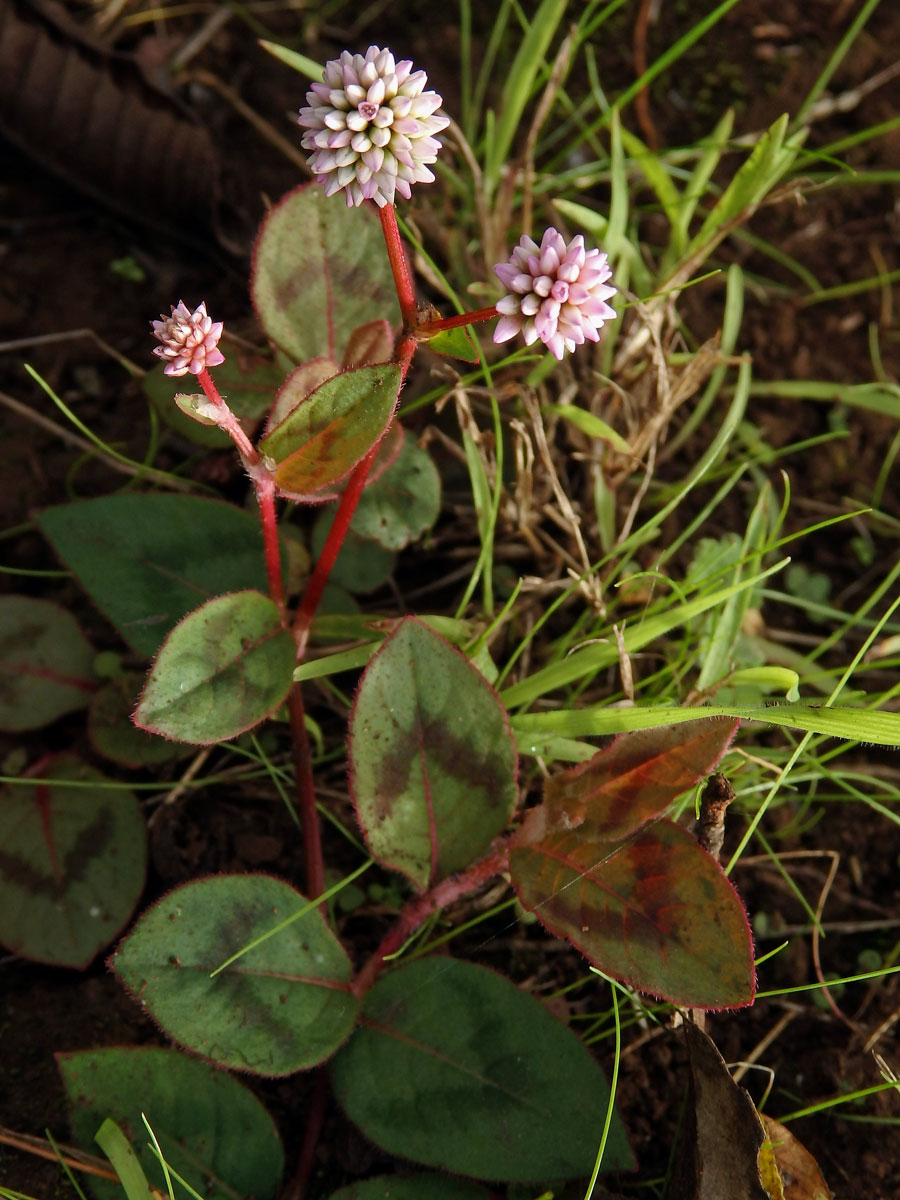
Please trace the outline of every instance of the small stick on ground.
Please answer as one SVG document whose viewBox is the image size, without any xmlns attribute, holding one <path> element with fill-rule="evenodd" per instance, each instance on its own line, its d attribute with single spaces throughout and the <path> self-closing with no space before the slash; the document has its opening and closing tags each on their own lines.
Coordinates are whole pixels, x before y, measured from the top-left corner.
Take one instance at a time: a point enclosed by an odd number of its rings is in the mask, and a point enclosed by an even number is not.
<svg viewBox="0 0 900 1200">
<path fill-rule="evenodd" d="M 728 779 L 722 773 L 715 773 L 708 780 L 703 790 L 700 803 L 700 813 L 696 834 L 701 847 L 705 850 L 718 862 L 724 840 L 724 819 L 727 808 L 735 798 L 735 793 Z M 701 1029 L 705 1029 L 706 1011 L 701 1009 L 692 1009 L 693 1022 Z"/>
<path fill-rule="evenodd" d="M 700 845 L 718 862 L 724 840 L 724 821 L 726 809 L 735 798 L 734 791 L 726 777 L 720 773 L 714 773 L 706 783 L 701 799 L 700 812 L 697 830 L 697 837 Z"/>
</svg>

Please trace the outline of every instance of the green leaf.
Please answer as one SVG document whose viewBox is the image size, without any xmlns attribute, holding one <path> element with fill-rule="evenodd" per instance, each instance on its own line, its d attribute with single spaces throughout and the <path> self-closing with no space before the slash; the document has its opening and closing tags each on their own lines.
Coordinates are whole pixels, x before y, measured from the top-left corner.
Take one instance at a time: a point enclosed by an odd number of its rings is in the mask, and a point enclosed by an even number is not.
<svg viewBox="0 0 900 1200">
<path fill-rule="evenodd" d="M 315 1065 L 331 1055 L 352 1031 L 359 1005 L 349 988 L 351 968 L 348 958 L 316 907 L 287 884 L 264 874 L 247 874 L 204 878 L 172 891 L 142 916 L 110 962 L 116 973 L 171 1037 L 196 1053 L 222 1065 L 259 1074 L 281 1076 Z M 220 971 L 224 963 L 249 945 L 249 949 Z"/>
<path fill-rule="evenodd" d="M 574 405 L 555 405 L 548 410 L 551 414 L 569 421 L 589 437 L 610 442 L 616 450 L 626 454 L 631 453 L 631 448 L 626 440 L 605 422 L 589 411 Z"/>
<path fill-rule="evenodd" d="M 389 1153 L 446 1170 L 493 1180 L 528 1181 L 586 1176 L 591 1172 L 610 1098 L 605 1076 L 582 1043 L 535 999 L 493 971 L 465 962 L 443 958 L 414 961 L 376 983 L 365 998 L 360 1028 L 333 1061 L 333 1083 L 338 1102 L 367 1137 Z M 618 1116 L 614 1114 L 603 1167 L 607 1170 L 630 1168 L 634 1163 Z"/>
<path fill-rule="evenodd" d="M 522 903 L 550 932 L 567 939 L 605 973 L 641 990 L 682 1005 L 710 1009 L 737 1007 L 752 1003 L 755 987 L 751 937 L 746 915 L 734 889 L 718 865 L 684 829 L 669 820 L 656 821 L 631 840 L 612 843 L 586 820 L 577 830 L 551 833 L 532 843 L 527 827 L 509 853 L 510 875 Z"/>
<path fill-rule="evenodd" d="M 676 798 L 710 773 L 730 746 L 739 721 L 720 717 L 699 721 L 685 729 L 678 725 L 617 736 L 614 742 L 585 763 L 550 777 L 544 786 L 544 810 L 549 828 L 574 829 L 587 820 L 594 836 L 611 841 L 625 838 L 646 822 L 664 812 Z"/>
<path fill-rule="evenodd" d="M 202 1195 L 221 1200 L 234 1200 L 235 1194 L 269 1200 L 275 1197 L 284 1165 L 282 1148 L 273 1120 L 249 1089 L 226 1073 L 168 1048 L 119 1048 L 57 1054 L 57 1061 L 69 1101 L 74 1139 L 88 1150 L 104 1117 L 112 1116 L 134 1143 L 139 1164 L 149 1181 L 165 1195 L 164 1174 L 152 1149 L 141 1114 L 145 1114 L 168 1164 Z M 119 1188 L 109 1183 L 92 1184 L 102 1200 L 120 1196 Z"/>
<path fill-rule="evenodd" d="M 239 352 L 231 352 L 224 362 L 214 370 L 216 386 L 249 435 L 253 432 L 271 406 L 276 392 L 283 381 L 283 373 L 269 358 L 249 357 Z M 164 364 L 160 364 L 144 376 L 142 384 L 145 395 L 164 422 L 181 436 L 198 445 L 214 448 L 232 446 L 231 437 L 217 427 L 200 423 L 185 413 L 175 399 L 176 395 L 186 392 L 186 377 L 174 377 L 164 374 Z"/>
<path fill-rule="evenodd" d="M 37 781 L 12 785 L 4 791 L 0 805 L 0 941 L 13 952 L 35 961 L 83 969 L 129 920 L 143 889 L 146 866 L 146 829 L 135 795 L 121 786 L 103 787 L 110 782 L 99 772 L 67 755 L 50 761 Z"/>
<path fill-rule="evenodd" d="M 146 677 L 133 672 L 108 682 L 94 697 L 88 715 L 88 733 L 94 749 L 104 757 L 122 766 L 131 767 L 153 766 L 170 761 L 184 754 L 185 747 L 134 727 L 132 716 Z"/>
<path fill-rule="evenodd" d="M 41 728 L 65 714 L 87 706 L 96 687 L 92 671 L 94 652 L 76 620 L 64 609 L 48 601 L 28 596 L 0 596 L 0 730 L 13 733 Z"/>
<path fill-rule="evenodd" d="M 351 718 L 348 748 L 351 792 L 370 852 L 377 861 L 403 873 L 422 889 L 482 856 L 507 825 L 516 803 L 517 756 L 504 710 L 492 688 L 462 654 L 417 619 L 405 617 L 372 659 L 362 678 Z"/>
<path fill-rule="evenodd" d="M 38 517 L 39 527 L 100 609 L 137 653 L 150 659 L 170 629 L 202 601 L 225 592 L 266 587 L 263 546 L 258 516 L 231 505 L 190 496 L 155 494 L 121 494 L 45 509 Z"/>
<path fill-rule="evenodd" d="M 455 358 L 472 363 L 480 363 L 480 353 L 478 347 L 465 326 L 458 326 L 450 329 L 441 331 L 428 338 L 427 345 L 433 352 L 443 356 Z"/>
<path fill-rule="evenodd" d="M 233 738 L 260 723 L 284 701 L 291 684 L 296 650 L 291 632 L 283 627 L 279 610 L 272 600 L 256 591 L 243 591 L 211 600 L 185 617 L 168 636 L 152 668 L 133 719 L 139 728 L 191 744 L 209 744 Z"/>
<path fill-rule="evenodd" d="M 293 497 L 307 496 L 343 478 L 378 441 L 391 420 L 400 386 L 400 368 L 395 364 L 381 364 L 345 371 L 325 381 L 295 407 L 280 424 L 260 441 L 259 450 L 277 463 L 275 478 L 280 491 Z"/>
<path fill-rule="evenodd" d="M 490 1200 L 490 1194 L 486 1189 L 468 1181 L 435 1174 L 413 1176 L 385 1175 L 354 1183 L 340 1189 L 330 1196 L 328 1200 Z"/>
<path fill-rule="evenodd" d="M 413 436 L 408 434 L 398 456 L 378 480 L 364 490 L 350 526 L 359 537 L 374 540 L 387 550 L 399 551 L 417 539 L 436 522 L 440 509 L 440 477 L 429 455 L 417 445 Z"/>
<path fill-rule="evenodd" d="M 260 321 L 268 337 L 298 363 L 322 355 L 337 359 L 354 330 L 365 323 L 386 318 L 395 324 L 398 318 L 396 294 L 379 220 L 369 207 L 348 208 L 339 197 L 327 198 L 319 184 L 305 184 L 289 193 L 267 214 L 257 242 L 251 276 L 251 296 Z"/>
</svg>

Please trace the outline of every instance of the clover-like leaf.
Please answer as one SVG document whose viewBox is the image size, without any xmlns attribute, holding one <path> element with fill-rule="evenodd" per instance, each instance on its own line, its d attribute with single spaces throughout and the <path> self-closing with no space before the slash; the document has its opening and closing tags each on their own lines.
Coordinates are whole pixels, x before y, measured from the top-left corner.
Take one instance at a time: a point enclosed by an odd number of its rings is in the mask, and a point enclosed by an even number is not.
<svg viewBox="0 0 900 1200">
<path fill-rule="evenodd" d="M 589 819 L 594 835 L 613 841 L 625 837 L 653 817 L 660 815 L 680 795 L 709 774 L 729 747 L 739 723 L 736 718 L 714 717 L 683 725 L 674 725 L 622 734 L 587 762 L 552 776 L 545 783 L 544 796 L 547 826 L 570 829 Z"/>
<path fill-rule="evenodd" d="M 0 941 L 16 954 L 53 965 L 83 968 L 108 944 L 130 918 L 144 885 L 146 865 L 146 828 L 135 796 L 124 787 L 109 788 L 110 781 L 93 768 L 68 755 L 50 760 L 38 778 L 8 787 L 0 800 Z"/>
<path fill-rule="evenodd" d="M 745 912 L 735 890 L 720 868 L 687 831 L 669 820 L 659 820 L 645 827 L 635 838 L 613 843 L 586 821 L 573 831 L 552 831 L 537 840 L 526 826 L 511 848 L 509 862 L 510 876 L 522 902 L 552 933 L 566 938 L 606 973 L 650 994 L 693 1007 L 715 1009 L 752 1004 L 755 985 L 751 936 Z"/>
<path fill-rule="evenodd" d="M 150 659 L 170 629 L 202 601 L 232 591 L 266 587 L 263 545 L 258 516 L 229 504 L 186 495 L 124 493 L 45 509 L 38 517 L 39 527 L 82 586 L 135 651 Z"/>
<path fill-rule="evenodd" d="M 318 909 L 287 884 L 264 874 L 218 876 L 197 880 L 169 893 L 141 917 L 110 962 L 122 982 L 137 996 L 168 1034 L 190 1050 L 223 1066 L 278 1077 L 315 1065 L 331 1055 L 352 1030 L 359 1006 L 349 987 L 352 966 Z M 217 969 L 246 947 L 251 947 L 216 974 Z"/>
<path fill-rule="evenodd" d="M 433 958 L 411 962 L 376 983 L 366 995 L 359 1028 L 333 1061 L 333 1083 L 338 1102 L 369 1139 L 389 1153 L 431 1166 L 481 1178 L 522 1182 L 589 1175 L 611 1097 L 602 1071 L 576 1035 L 523 990 L 486 968 L 453 959 Z M 614 1111 L 603 1166 L 607 1170 L 628 1168 L 634 1163 L 619 1117 Z"/>
<path fill-rule="evenodd" d="M 298 364 L 320 355 L 337 358 L 358 326 L 387 317 L 396 322 L 397 299 L 378 217 L 366 207 L 351 209 L 328 198 L 317 184 L 304 184 L 287 194 L 265 217 L 255 249 L 251 278 L 251 297 L 266 335 Z"/>
<path fill-rule="evenodd" d="M 206 744 L 227 740 L 253 727 L 273 713 L 285 699 L 291 684 L 295 653 L 293 636 L 283 625 L 278 608 L 271 599 L 253 590 L 218 597 L 190 613 L 178 624 L 166 640 L 151 670 L 134 717 L 137 727 L 183 742 Z"/>
<path fill-rule="evenodd" d="M 57 1062 L 70 1104 L 72 1132 L 77 1143 L 87 1151 L 96 1151 L 95 1134 L 105 1118 L 112 1116 L 129 1133 L 142 1168 L 160 1194 L 165 1194 L 165 1177 L 151 1146 L 143 1118 L 149 1123 L 167 1163 L 201 1194 L 216 1200 L 233 1200 L 235 1195 L 253 1196 L 258 1200 L 274 1200 L 284 1165 L 283 1151 L 274 1122 L 250 1090 L 232 1076 L 169 1048 L 120 1047 L 58 1054 Z M 121 1186 L 96 1179 L 91 1185 L 101 1200 L 122 1200 Z"/>
<path fill-rule="evenodd" d="M 0 598 L 0 729 L 11 733 L 41 728 L 65 714 L 86 706 L 96 688 L 92 673 L 93 649 L 73 616 L 58 605 L 35 597 L 10 595 Z"/>
<path fill-rule="evenodd" d="M 361 681 L 351 718 L 348 748 L 352 797 L 371 853 L 377 860 L 407 875 L 420 889 L 469 864 L 488 850 L 491 842 L 506 827 L 516 802 L 517 753 L 505 712 L 494 690 L 464 656 L 419 620 L 406 617 L 370 661 Z"/>
</svg>

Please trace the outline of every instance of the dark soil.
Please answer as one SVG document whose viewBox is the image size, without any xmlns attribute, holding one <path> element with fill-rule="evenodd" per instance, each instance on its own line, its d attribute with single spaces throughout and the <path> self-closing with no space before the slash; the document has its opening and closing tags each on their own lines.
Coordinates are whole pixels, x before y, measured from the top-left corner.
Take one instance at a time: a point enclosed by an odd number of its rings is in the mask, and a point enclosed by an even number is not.
<svg viewBox="0 0 900 1200">
<path fill-rule="evenodd" d="M 99 174 L 66 183 L 51 172 L 53 136 L 31 133 L 26 145 L 0 142 L 0 391 L 59 424 L 64 423 L 21 366 L 29 361 L 90 428 L 128 455 L 141 458 L 150 430 L 139 385 L 84 329 L 142 367 L 150 365 L 147 322 L 179 298 L 207 304 L 236 333 L 257 337 L 247 297 L 247 249 L 265 205 L 296 184 L 299 170 L 261 137 L 199 76 L 180 96 L 211 135 L 212 172 L 221 178 L 217 215 L 228 246 L 203 229 L 203 213 L 188 211 L 189 236 L 176 236 L 178 181 L 112 208 L 97 201 L 107 184 Z M 782 112 L 796 110 L 859 6 L 830 0 L 745 0 L 678 66 L 655 82 L 639 132 L 675 146 L 706 132 L 727 104 L 736 105 L 738 133 L 760 129 Z M 24 1133 L 69 1136 L 54 1052 L 118 1044 L 162 1043 L 159 1033 L 98 961 L 81 975 L 0 958 L 0 1124 Z M 747 1012 L 711 1016 L 707 1027 L 729 1063 L 748 1059 L 784 1018 L 787 1022 L 758 1058 L 771 1071 L 773 1116 L 882 1081 L 873 1053 L 900 1071 L 900 975 L 836 996 L 842 1017 L 799 996 L 759 1002 Z M 742 347 L 753 354 L 756 379 L 812 378 L 861 383 L 874 378 L 868 330 L 877 327 L 886 378 L 900 378 L 896 297 L 887 289 L 802 309 L 792 299 L 751 294 Z M 823 916 L 836 930 L 820 947 L 825 974 L 853 974 L 865 945 L 891 954 L 897 930 L 860 936 L 860 923 L 897 921 L 900 905 L 897 828 L 865 809 L 831 806 L 826 818 L 780 848 L 840 853 L 840 867 Z M 826 287 L 900 267 L 898 202 L 888 184 L 825 190 L 760 211 L 751 230 L 804 263 Z M 262 795 L 227 805 L 199 794 L 156 828 L 146 901 L 194 873 L 262 868 L 299 883 L 296 837 L 279 804 Z M 50 431 L 5 408 L 0 458 L 4 505 L 4 563 L 23 569 L 57 565 L 28 522 L 36 507 L 111 488 L 108 473 Z M 894 1200 L 900 1188 L 900 1111 L 896 1092 L 884 1092 L 791 1125 L 816 1158 L 833 1191 L 847 1200 Z M 686 1055 L 677 1031 L 661 1030 L 649 1037 L 627 1037 L 617 1098 L 646 1180 L 666 1173 L 687 1085 Z M 452 107 L 457 31 L 452 5 L 436 30 L 432 4 L 366 7 L 371 24 L 347 33 L 309 14 L 275 13 L 270 28 L 284 32 L 303 20 L 313 57 L 376 39 L 421 61 Z M 845 509 L 847 496 L 866 502 L 896 426 L 885 418 L 853 411 L 850 438 L 819 449 L 815 471 L 794 477 L 794 522 Z M 303 82 L 262 53 L 246 28 L 234 19 L 218 31 L 192 66 L 215 74 L 296 146 L 300 139 L 284 117 L 302 102 Z M 521 979 L 559 986 L 584 973 L 584 963 L 570 951 L 546 954 L 546 940 L 502 923 L 467 946 L 474 957 Z M 848 545 L 859 529 L 844 523 L 803 545 L 803 564 L 832 578 L 838 607 L 883 577 L 897 530 L 881 522 L 871 542 L 873 566 L 862 574 Z M 389 1164 L 330 1110 L 320 1148 L 314 1197 Z M 734 878 L 751 915 L 767 914 L 757 950 L 772 949 L 781 926 L 804 925 L 806 915 L 770 867 L 742 863 Z M 900 56 L 900 8 L 883 3 L 831 83 L 836 93 L 861 84 Z M 897 79 L 817 124 L 810 145 L 823 145 L 896 116 Z M 773 447 L 826 431 L 829 408 L 759 402 L 751 418 Z M 72 1194 L 55 1164 L 0 1147 L 0 1183 L 40 1199 Z M 631 3 L 596 50 L 608 95 L 633 80 L 632 44 L 640 3 Z M 152 67 L 200 27 L 199 17 L 136 26 L 116 44 Z M 283 1129 L 289 1159 L 296 1154 L 310 1079 L 300 1077 L 256 1087 Z M 34 736 L 0 739 L 4 757 L 24 748 L 26 761 L 84 738 L 76 718 Z M 809 936 L 795 936 L 767 976 L 773 987 L 804 984 L 813 978 Z M 697 338 L 714 333 L 721 308 L 721 283 L 715 280 L 688 295 L 687 321 Z M 650 62 L 698 17 L 693 5 L 676 3 L 649 26 L 647 53 Z M 900 132 L 896 129 L 844 156 L 856 168 L 900 169 Z M 811 857 L 795 872 L 813 908 L 826 881 L 830 859 Z M 736 242 L 722 252 L 779 283 L 796 283 L 789 274 Z M 8 590 L 76 600 L 74 586 L 6 575 Z M 203 478 L 236 481 L 230 455 L 198 459 Z M 118 648 L 113 634 L 96 614 L 83 615 L 97 648 Z M 0 18 L 33 9 L 25 0 L 0 0 Z M 768 1079 L 752 1070 L 743 1081 L 758 1100 Z M 185 446 L 172 443 L 161 451 L 161 465 L 182 460 Z M 91 24 L 88 4 L 70 3 L 69 12 L 83 27 Z M 900 518 L 896 489 L 886 489 L 884 510 Z M 882 770 L 896 772 L 896 758 L 883 754 Z M 141 278 L 122 277 L 130 261 Z"/>
</svg>

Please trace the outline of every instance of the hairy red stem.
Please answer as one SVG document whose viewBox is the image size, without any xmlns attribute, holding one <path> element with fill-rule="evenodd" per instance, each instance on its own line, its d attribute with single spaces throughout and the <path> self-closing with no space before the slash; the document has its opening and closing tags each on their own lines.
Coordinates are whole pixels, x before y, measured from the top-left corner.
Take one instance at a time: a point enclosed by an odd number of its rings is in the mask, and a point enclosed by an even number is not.
<svg viewBox="0 0 900 1200">
<path fill-rule="evenodd" d="M 233 440 L 241 456 L 249 466 L 255 466 L 259 461 L 259 455 L 235 416 L 222 397 L 205 367 L 198 373 L 197 378 L 206 396 L 222 413 L 219 425 Z"/>
<path fill-rule="evenodd" d="M 275 506 L 275 482 L 271 474 L 265 469 L 258 471 L 251 469 L 249 473 L 253 482 L 260 511 L 263 536 L 265 561 L 270 597 L 278 607 L 284 625 L 288 624 L 283 588 Z"/>
<path fill-rule="evenodd" d="M 303 1200 L 307 1193 L 315 1165 L 315 1152 L 324 1123 L 328 1093 L 328 1074 L 322 1066 L 315 1071 L 312 1091 L 306 1111 L 306 1119 L 301 1147 L 298 1156 L 293 1176 L 282 1194 L 282 1200 Z"/>
<path fill-rule="evenodd" d="M 361 998 L 373 984 L 385 961 L 399 950 L 428 917 L 478 888 L 488 880 L 506 870 L 508 863 L 508 842 L 497 841 L 493 852 L 461 873 L 444 879 L 428 892 L 411 900 L 401 911 L 396 923 L 353 981 L 352 990 Z"/>
<path fill-rule="evenodd" d="M 412 330 L 415 326 L 417 317 L 417 305 L 413 286 L 396 219 L 396 212 L 393 205 L 386 204 L 378 209 L 401 312 L 404 331 Z"/>
</svg>

